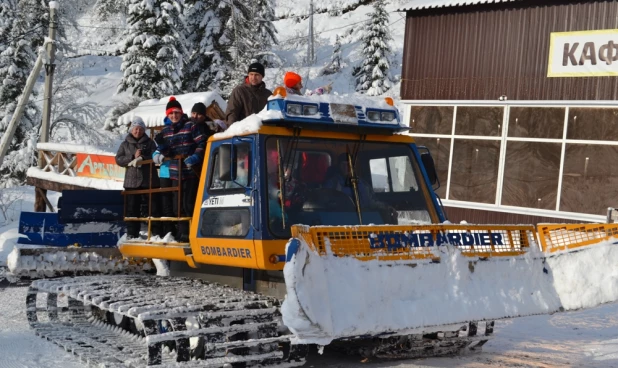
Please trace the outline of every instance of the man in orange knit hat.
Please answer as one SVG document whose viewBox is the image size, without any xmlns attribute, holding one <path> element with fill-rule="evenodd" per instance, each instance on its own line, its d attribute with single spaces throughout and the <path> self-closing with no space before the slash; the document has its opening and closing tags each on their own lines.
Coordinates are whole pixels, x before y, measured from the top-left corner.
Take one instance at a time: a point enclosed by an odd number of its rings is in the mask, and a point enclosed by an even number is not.
<svg viewBox="0 0 618 368">
<path fill-rule="evenodd" d="M 286 87 L 286 91 L 290 94 L 302 95 L 301 90 L 303 86 L 302 83 L 302 79 L 300 75 L 296 73 L 292 72 L 287 72 L 284 76 L 284 83 Z"/>
</svg>

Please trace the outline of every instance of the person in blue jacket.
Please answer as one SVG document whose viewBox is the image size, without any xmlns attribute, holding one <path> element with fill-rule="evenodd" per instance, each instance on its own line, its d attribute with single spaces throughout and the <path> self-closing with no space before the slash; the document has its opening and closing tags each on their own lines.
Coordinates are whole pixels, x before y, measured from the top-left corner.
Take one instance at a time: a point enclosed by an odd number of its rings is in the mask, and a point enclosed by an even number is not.
<svg viewBox="0 0 618 368">
<path fill-rule="evenodd" d="M 204 155 L 206 139 L 203 131 L 183 113 L 181 104 L 172 95 L 166 106 L 166 115 L 171 123 L 165 126 L 155 139 L 158 146 L 157 151 L 153 156 L 153 161 L 158 164 L 162 164 L 164 157 L 170 158 L 168 166 L 170 183 L 172 187 L 180 186 L 181 193 L 180 208 L 177 208 L 179 203 L 178 192 L 172 192 L 172 205 L 174 216 L 187 217 L 192 216 L 199 184 L 200 172 L 194 169 L 201 166 Z M 175 239 L 181 242 L 187 242 L 189 238 L 189 225 L 187 221 L 180 221 Z M 180 160 L 176 159 L 177 155 L 185 158 Z"/>
</svg>

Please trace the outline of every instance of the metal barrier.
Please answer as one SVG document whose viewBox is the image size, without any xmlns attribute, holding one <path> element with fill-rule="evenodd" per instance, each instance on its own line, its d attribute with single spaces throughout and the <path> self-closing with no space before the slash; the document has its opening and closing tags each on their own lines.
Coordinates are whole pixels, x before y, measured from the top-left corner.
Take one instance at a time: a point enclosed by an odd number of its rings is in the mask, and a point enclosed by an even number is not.
<svg viewBox="0 0 618 368">
<path fill-rule="evenodd" d="M 182 179 L 182 160 L 188 156 L 178 155 L 173 158 L 165 158 L 164 161 L 173 160 L 171 159 L 178 160 L 178 184 L 176 187 L 162 188 L 152 188 L 152 179 L 154 163 L 152 159 L 143 160 L 138 163 L 139 166 L 144 165 L 149 165 L 150 169 L 149 189 L 126 191 L 121 191 L 124 198 L 124 222 L 131 221 L 147 222 L 147 238 L 145 243 L 151 243 L 152 225 L 153 221 L 161 222 L 174 221 L 187 221 L 189 222 L 188 226 L 191 227 L 192 216 L 182 217 L 180 215 L 182 199 L 182 191 L 180 183 Z M 177 201 L 177 217 L 152 217 L 152 194 L 157 193 L 163 193 L 166 192 L 178 192 Z M 141 194 L 148 194 L 148 217 L 126 217 L 126 196 L 131 195 L 138 195 Z M 173 246 L 182 246 L 189 245 L 189 242 L 174 242 Z M 161 244 L 165 245 L 166 243 L 157 242 L 157 244 Z M 137 244 L 138 242 L 132 242 Z"/>
<path fill-rule="evenodd" d="M 618 223 L 614 224 L 539 224 L 538 227 L 539 238 L 542 250 L 547 253 L 552 253 L 565 250 L 574 249 L 608 240 L 612 237 L 618 237 Z"/>
<path fill-rule="evenodd" d="M 484 225 L 430 225 L 408 226 L 343 226 L 339 227 L 321 226 L 309 227 L 295 224 L 292 228 L 292 236 L 302 238 L 313 249 L 321 255 L 331 254 L 338 257 L 351 256 L 363 261 L 376 259 L 385 260 L 413 260 L 438 258 L 434 252 L 434 247 L 449 244 L 457 247 L 465 256 L 482 258 L 520 255 L 526 253 L 531 246 L 536 246 L 536 232 L 534 226 L 530 225 L 498 226 Z"/>
</svg>

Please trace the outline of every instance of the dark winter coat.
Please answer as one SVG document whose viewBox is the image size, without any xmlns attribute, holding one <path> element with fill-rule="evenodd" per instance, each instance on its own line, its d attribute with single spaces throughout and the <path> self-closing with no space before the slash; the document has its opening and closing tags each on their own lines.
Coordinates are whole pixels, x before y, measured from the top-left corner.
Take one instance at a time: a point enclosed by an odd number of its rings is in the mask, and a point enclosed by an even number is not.
<svg viewBox="0 0 618 368">
<path fill-rule="evenodd" d="M 148 181 L 150 177 L 150 169 L 152 166 L 152 187 L 157 189 L 160 185 L 156 168 L 152 165 L 147 164 L 135 167 L 130 167 L 126 166 L 135 159 L 134 155 L 137 150 L 141 148 L 144 160 L 150 159 L 152 154 L 156 149 L 155 142 L 145 134 L 138 141 L 132 134 L 128 134 L 120 146 L 115 158 L 117 164 L 122 167 L 126 167 L 124 182 L 124 188 L 128 189 L 145 188 L 149 187 Z"/>
<path fill-rule="evenodd" d="M 195 169 L 199 170 L 203 160 L 207 137 L 205 135 L 203 129 L 183 115 L 181 121 L 164 127 L 160 134 L 162 140 L 159 144 L 158 150 L 165 156 L 173 158 L 179 155 L 188 156 L 185 161 L 189 160 Z M 178 180 L 178 160 L 174 159 L 170 162 L 169 170 L 171 180 Z M 196 178 L 199 174 L 192 169 L 188 167 L 182 162 L 182 178 Z"/>
<path fill-rule="evenodd" d="M 266 88 L 264 81 L 258 85 L 254 86 L 249 84 L 242 84 L 236 87 L 232 92 L 228 101 L 226 112 L 226 122 L 229 127 L 233 123 L 241 120 L 252 114 L 260 112 L 265 107 L 272 92 Z"/>
</svg>

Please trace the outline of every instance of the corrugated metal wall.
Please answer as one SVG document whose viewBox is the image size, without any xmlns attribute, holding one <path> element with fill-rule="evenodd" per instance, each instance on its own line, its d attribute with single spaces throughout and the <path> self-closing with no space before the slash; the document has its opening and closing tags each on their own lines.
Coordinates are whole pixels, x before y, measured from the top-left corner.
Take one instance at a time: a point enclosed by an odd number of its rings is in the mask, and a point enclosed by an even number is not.
<svg viewBox="0 0 618 368">
<path fill-rule="evenodd" d="M 589 1 L 577 2 L 555 1 L 525 1 L 511 4 L 479 5 L 408 12 L 401 90 L 401 99 L 415 99 L 496 100 L 504 94 L 510 99 L 528 100 L 618 100 L 618 77 L 547 78 L 550 32 L 576 31 L 618 28 L 618 1 Z"/>
</svg>

